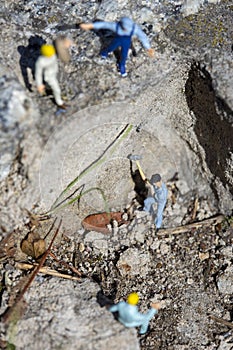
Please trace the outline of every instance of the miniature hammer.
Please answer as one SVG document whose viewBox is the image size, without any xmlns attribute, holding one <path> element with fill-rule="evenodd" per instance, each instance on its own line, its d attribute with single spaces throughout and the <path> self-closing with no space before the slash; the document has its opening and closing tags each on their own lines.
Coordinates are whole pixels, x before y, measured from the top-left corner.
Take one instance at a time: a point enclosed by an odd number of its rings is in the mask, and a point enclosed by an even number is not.
<svg viewBox="0 0 233 350">
<path fill-rule="evenodd" d="M 146 177 L 143 171 L 139 162 L 139 160 L 143 157 L 139 155 L 134 155 L 130 154 L 126 157 L 130 160 L 132 161 L 136 161 L 135 162 L 138 168 L 140 174 L 143 181 L 146 181 Z"/>
</svg>

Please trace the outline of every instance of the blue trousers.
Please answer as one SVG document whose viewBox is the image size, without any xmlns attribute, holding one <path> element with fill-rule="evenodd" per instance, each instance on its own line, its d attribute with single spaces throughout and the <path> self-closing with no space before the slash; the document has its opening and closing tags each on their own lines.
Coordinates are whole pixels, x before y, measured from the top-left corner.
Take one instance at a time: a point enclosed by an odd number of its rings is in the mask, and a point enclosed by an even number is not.
<svg viewBox="0 0 233 350">
<path fill-rule="evenodd" d="M 126 70 L 125 66 L 128 55 L 128 52 L 131 45 L 131 36 L 121 36 L 117 35 L 112 41 L 109 46 L 105 49 L 101 51 L 101 55 L 107 57 L 108 55 L 108 53 L 112 52 L 118 48 L 119 47 L 121 48 L 120 59 L 118 64 L 118 68 L 119 68 L 121 74 L 123 74 L 127 71 Z"/>
<path fill-rule="evenodd" d="M 152 215 L 155 215 L 156 213 L 155 221 L 156 228 L 158 229 L 161 227 L 162 223 L 163 215 L 163 211 L 165 207 L 166 203 L 166 201 L 157 202 L 154 197 L 149 197 L 144 200 L 144 205 L 143 210 L 148 212 Z M 157 204 L 157 210 L 155 214 L 153 207 L 153 206 L 156 202 Z"/>
</svg>

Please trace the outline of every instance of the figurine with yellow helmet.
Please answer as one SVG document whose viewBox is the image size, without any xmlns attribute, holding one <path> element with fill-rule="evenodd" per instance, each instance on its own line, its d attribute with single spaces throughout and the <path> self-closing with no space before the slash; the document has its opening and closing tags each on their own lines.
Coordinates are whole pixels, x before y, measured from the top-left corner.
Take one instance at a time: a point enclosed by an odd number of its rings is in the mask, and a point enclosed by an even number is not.
<svg viewBox="0 0 233 350">
<path fill-rule="evenodd" d="M 35 76 L 36 84 L 38 92 L 42 95 L 45 93 L 45 84 L 47 84 L 52 90 L 55 101 L 58 106 L 60 110 L 65 110 L 67 106 L 64 103 L 61 97 L 61 91 L 57 77 L 58 73 L 58 65 L 57 54 L 55 46 L 51 44 L 42 44 L 40 51 L 41 55 L 39 57 L 36 62 L 35 71 Z M 68 49 L 69 46 L 65 48 Z"/>
<path fill-rule="evenodd" d="M 141 334 L 145 334 L 146 333 L 148 329 L 149 323 L 153 316 L 157 313 L 160 308 L 160 303 L 157 303 L 151 304 L 152 308 L 145 314 L 140 313 L 138 310 L 137 306 L 139 299 L 139 297 L 137 293 L 134 292 L 128 295 L 127 302 L 122 301 L 115 305 L 112 305 L 109 309 L 109 311 L 114 312 L 118 312 L 118 320 L 126 327 L 140 327 L 139 333 Z"/>
</svg>

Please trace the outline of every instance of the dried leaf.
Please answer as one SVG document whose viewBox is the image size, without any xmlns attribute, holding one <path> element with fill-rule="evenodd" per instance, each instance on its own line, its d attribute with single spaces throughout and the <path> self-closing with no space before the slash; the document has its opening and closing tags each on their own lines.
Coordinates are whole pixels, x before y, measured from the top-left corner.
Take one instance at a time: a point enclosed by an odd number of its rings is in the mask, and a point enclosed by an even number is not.
<svg viewBox="0 0 233 350">
<path fill-rule="evenodd" d="M 36 259 L 42 255 L 46 250 L 45 240 L 44 242 L 44 240 L 40 238 L 39 234 L 35 232 L 30 232 L 27 236 L 21 243 L 21 250 L 26 254 Z"/>
<path fill-rule="evenodd" d="M 17 296 L 14 304 L 5 311 L 4 315 L 2 315 L 2 319 L 4 323 L 8 324 L 13 317 L 14 320 L 14 314 L 19 315 L 18 310 L 17 312 L 18 304 L 22 302 L 21 301 L 23 302 L 23 298 L 25 293 L 38 273 L 40 269 L 43 265 L 47 257 L 56 238 L 59 232 L 62 223 L 61 219 L 60 222 L 50 243 L 48 248 L 42 257 L 39 264 L 35 268 L 32 272 L 27 279 L 27 281 L 23 288 Z M 56 219 L 55 217 L 54 223 L 53 221 L 52 227 L 55 225 Z"/>
<path fill-rule="evenodd" d="M 29 256 L 35 257 L 34 254 L 34 249 L 32 243 L 27 240 L 23 240 L 21 244 L 21 249 L 23 252 L 24 253 Z"/>
<path fill-rule="evenodd" d="M 46 248 L 45 241 L 42 239 L 37 240 L 39 241 L 35 241 L 33 245 L 34 247 L 35 258 L 37 259 L 39 257 L 45 252 Z"/>
</svg>

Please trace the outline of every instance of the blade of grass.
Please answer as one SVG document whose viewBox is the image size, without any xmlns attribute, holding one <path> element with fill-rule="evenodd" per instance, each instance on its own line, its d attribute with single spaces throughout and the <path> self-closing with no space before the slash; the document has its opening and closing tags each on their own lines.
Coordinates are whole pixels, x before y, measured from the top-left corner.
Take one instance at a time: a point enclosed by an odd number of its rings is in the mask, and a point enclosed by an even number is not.
<svg viewBox="0 0 233 350">
<path fill-rule="evenodd" d="M 59 200 L 61 203 L 61 198 L 66 194 L 69 189 L 73 186 L 84 176 L 106 161 L 107 157 L 106 155 L 109 150 L 110 150 L 109 155 L 112 155 L 121 142 L 126 138 L 134 126 L 130 124 L 127 124 L 120 132 L 116 137 L 98 158 L 79 174 L 75 179 L 70 182 L 57 198 L 51 207 L 49 211 L 43 215 L 47 215 L 53 213 L 54 211 L 60 204 L 58 204 Z M 66 200 L 62 200 L 62 202 L 64 201 Z"/>
</svg>

